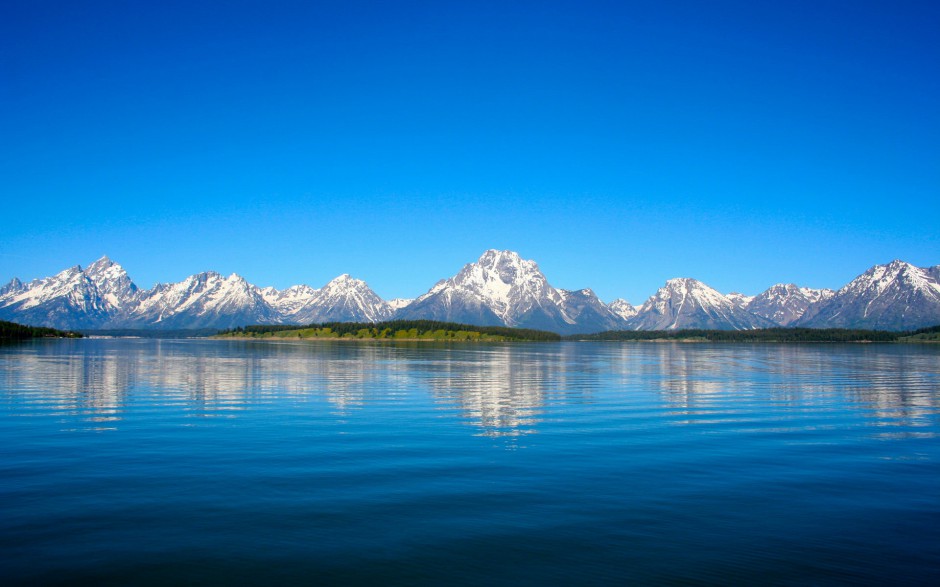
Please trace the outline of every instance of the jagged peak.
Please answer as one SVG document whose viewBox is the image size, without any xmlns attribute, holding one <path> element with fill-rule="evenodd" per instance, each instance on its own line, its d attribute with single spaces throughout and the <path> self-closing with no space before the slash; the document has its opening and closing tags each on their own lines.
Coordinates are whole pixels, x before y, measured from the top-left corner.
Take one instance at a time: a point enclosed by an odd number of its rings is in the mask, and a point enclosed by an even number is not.
<svg viewBox="0 0 940 587">
<path fill-rule="evenodd" d="M 606 305 L 611 311 L 625 320 L 633 317 L 638 313 L 638 308 L 630 303 L 625 298 L 618 298 Z"/>
<path fill-rule="evenodd" d="M 393 298 L 395 299 L 388 300 L 387 303 L 393 310 L 397 310 L 405 307 L 415 301 L 415 298 Z"/>
<path fill-rule="evenodd" d="M 206 284 L 210 281 L 225 279 L 218 272 L 212 271 L 205 271 L 188 276 L 180 282 L 167 283 L 162 285 L 168 288 L 179 287 L 181 286 L 190 287 L 194 284 Z"/>
<path fill-rule="evenodd" d="M 520 280 L 524 280 L 533 277 L 544 278 L 536 262 L 531 260 L 525 260 L 518 253 L 508 250 L 489 249 L 483 253 L 477 262 L 466 265 L 457 277 L 466 276 L 473 274 L 479 275 L 478 271 L 483 270 L 482 276 L 495 275 L 503 282 L 508 284 Z"/>
<path fill-rule="evenodd" d="M 0 295 L 5 295 L 9 293 L 17 292 L 22 291 L 25 287 L 22 281 L 17 278 L 18 277 L 13 277 L 8 283 L 0 288 Z"/>
<path fill-rule="evenodd" d="M 105 255 L 84 268 L 84 273 L 94 278 L 105 275 L 112 276 L 118 276 L 122 274 L 126 275 L 126 272 L 122 266 Z"/>
<path fill-rule="evenodd" d="M 681 285 L 688 285 L 690 284 L 701 283 L 696 280 L 692 278 L 682 277 L 675 278 L 667 279 L 666 284 L 668 286 Z"/>
<path fill-rule="evenodd" d="M 98 259 L 88 266 L 88 268 L 95 266 L 110 266 L 116 263 L 106 255 L 104 255 Z"/>
<path fill-rule="evenodd" d="M 765 297 L 769 295 L 780 294 L 793 295 L 797 294 L 814 296 L 823 295 L 834 293 L 834 290 L 826 288 L 813 288 L 801 286 L 793 283 L 779 283 L 771 286 L 761 293 L 753 297 Z"/>
<path fill-rule="evenodd" d="M 263 291 L 269 291 L 273 293 L 315 293 L 318 289 L 305 284 L 296 284 L 288 287 L 282 290 L 278 290 L 272 286 L 263 289 Z"/>
<path fill-rule="evenodd" d="M 350 287 L 361 287 L 367 285 L 365 281 L 352 277 L 349 273 L 344 273 L 330 280 L 324 287 L 324 289 L 337 286 Z"/>
<path fill-rule="evenodd" d="M 535 261 L 523 259 L 517 252 L 506 250 L 489 249 L 482 254 L 476 263 L 471 263 L 464 268 L 469 269 L 476 267 L 499 273 L 501 278 L 505 281 L 505 276 L 500 273 L 500 269 L 519 267 L 523 269 L 523 275 L 530 273 L 542 274 L 539 268 Z"/>
<path fill-rule="evenodd" d="M 900 259 L 895 259 L 885 265 L 886 267 L 891 268 L 901 268 L 914 267 L 913 265 Z"/>
<path fill-rule="evenodd" d="M 509 250 L 487 249 L 480 257 L 478 261 L 479 263 L 492 262 L 498 261 L 505 258 L 513 261 L 520 262 L 524 260 L 522 258 L 517 252 Z"/>
<path fill-rule="evenodd" d="M 81 265 L 75 265 L 60 272 L 53 277 L 58 278 L 69 278 L 74 276 L 78 274 L 82 274 L 84 271 Z"/>
<path fill-rule="evenodd" d="M 729 293 L 725 296 L 734 303 L 743 306 L 750 302 L 758 296 L 748 295 L 740 292 L 734 291 Z"/>
<path fill-rule="evenodd" d="M 888 263 L 880 265 L 875 265 L 862 275 L 897 275 L 912 271 L 921 271 L 920 268 L 912 264 L 899 259 L 895 259 Z"/>
<path fill-rule="evenodd" d="M 898 259 L 886 264 L 873 266 L 841 288 L 837 293 L 842 294 L 864 288 L 873 287 L 880 290 L 897 280 L 920 282 L 924 280 L 930 280 L 929 269 L 924 269 Z"/>
<path fill-rule="evenodd" d="M 699 304 L 711 306 L 730 306 L 739 307 L 728 297 L 704 283 L 692 278 L 675 278 L 667 280 L 665 285 L 646 301 L 643 306 L 647 308 L 660 305 L 671 299 L 679 298 L 696 300 Z"/>
<path fill-rule="evenodd" d="M 704 283 L 693 278 L 680 278 L 668 279 L 661 290 L 676 291 L 700 290 L 717 291 Z"/>
</svg>

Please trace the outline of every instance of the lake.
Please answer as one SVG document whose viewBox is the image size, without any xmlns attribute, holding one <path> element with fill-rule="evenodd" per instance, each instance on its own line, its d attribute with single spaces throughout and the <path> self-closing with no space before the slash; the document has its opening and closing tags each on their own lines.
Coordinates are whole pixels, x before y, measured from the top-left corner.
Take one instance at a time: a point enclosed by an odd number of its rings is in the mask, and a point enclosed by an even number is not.
<svg viewBox="0 0 940 587">
<path fill-rule="evenodd" d="M 109 339 L 41 340 L 0 347 L 0 572 L 4 584 L 218 584 L 545 585 L 636 583 L 727 584 L 938 584 L 940 575 L 940 345 L 545 343 L 470 344 Z"/>
</svg>

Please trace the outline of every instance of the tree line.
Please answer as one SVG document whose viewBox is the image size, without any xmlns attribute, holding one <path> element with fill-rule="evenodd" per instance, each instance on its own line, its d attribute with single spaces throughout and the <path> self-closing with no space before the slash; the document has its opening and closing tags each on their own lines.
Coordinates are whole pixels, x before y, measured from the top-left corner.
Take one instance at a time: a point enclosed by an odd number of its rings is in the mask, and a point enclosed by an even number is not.
<svg viewBox="0 0 940 587">
<path fill-rule="evenodd" d="M 532 341 L 559 341 L 562 337 L 556 333 L 531 329 L 515 328 L 500 326 L 477 326 L 448 322 L 428 320 L 394 320 L 374 323 L 370 322 L 328 322 L 303 325 L 252 325 L 223 330 L 219 334 L 225 336 L 257 336 L 313 330 L 328 331 L 335 337 L 352 336 L 361 336 L 365 330 L 371 338 L 393 338 L 402 333 L 414 333 L 416 337 L 431 337 L 436 333 L 444 333 L 433 338 L 447 338 L 446 333 L 471 332 L 507 340 Z"/>
<path fill-rule="evenodd" d="M 937 338 L 932 335 L 940 335 L 940 325 L 914 331 L 902 332 L 859 329 L 772 328 L 749 330 L 722 330 L 688 329 L 669 331 L 610 331 L 587 335 L 574 335 L 565 337 L 565 340 L 617 341 L 688 340 L 699 340 L 713 342 L 902 342 L 908 340 L 932 340 Z"/>
<path fill-rule="evenodd" d="M 6 321 L 0 321 L 0 339 L 15 340 L 20 340 L 34 338 L 50 337 L 69 338 L 81 338 L 83 335 L 77 332 L 68 331 L 64 331 L 52 328 L 24 325 Z"/>
</svg>

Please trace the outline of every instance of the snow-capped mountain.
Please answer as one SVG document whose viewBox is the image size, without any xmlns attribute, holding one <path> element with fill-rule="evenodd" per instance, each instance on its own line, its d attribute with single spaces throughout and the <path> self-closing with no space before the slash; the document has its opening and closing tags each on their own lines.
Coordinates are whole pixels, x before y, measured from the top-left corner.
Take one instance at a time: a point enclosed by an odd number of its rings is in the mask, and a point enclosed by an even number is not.
<svg viewBox="0 0 940 587">
<path fill-rule="evenodd" d="M 0 319 L 17 321 L 28 324 L 50 326 L 68 329 L 98 327 L 108 322 L 125 307 L 124 299 L 118 295 L 125 295 L 130 303 L 136 295 L 136 288 L 126 280 L 126 274 L 120 266 L 112 263 L 105 257 L 94 263 L 86 271 L 77 265 L 50 277 L 34 280 L 26 285 L 14 278 L 0 293 Z"/>
<path fill-rule="evenodd" d="M 180 282 L 171 284 L 160 284 L 141 294 L 139 302 L 123 319 L 117 322 L 123 326 L 166 328 L 225 328 L 248 324 L 278 323 L 281 317 L 265 300 L 259 288 L 250 284 L 242 277 L 233 273 L 227 278 L 211 270 L 191 276 Z"/>
<path fill-rule="evenodd" d="M 568 291 L 557 289 L 551 286 L 534 261 L 522 259 L 517 253 L 510 251 L 487 250 L 475 263 L 468 264 L 455 276 L 439 282 L 427 292 L 397 312 L 395 317 L 405 319 L 431 319 L 481 325 L 502 325 L 540 329 L 566 333 L 584 333 L 625 327 L 625 322 L 598 299 L 591 290 Z"/>
<path fill-rule="evenodd" d="M 399 310 L 405 307 L 414 302 L 414 298 L 395 298 L 387 301 L 388 305 L 395 311 Z"/>
<path fill-rule="evenodd" d="M 318 290 L 307 285 L 294 285 L 279 291 L 273 287 L 266 287 L 261 289 L 260 292 L 265 301 L 279 313 L 283 316 L 293 316 L 306 304 L 315 296 Z"/>
<path fill-rule="evenodd" d="M 800 319 L 810 306 L 828 300 L 836 293 L 832 290 L 801 287 L 794 284 L 777 284 L 750 299 L 743 307 L 752 313 L 767 319 L 780 326 L 787 326 Z"/>
<path fill-rule="evenodd" d="M 0 318 L 29 324 L 73 329 L 132 328 L 181 329 L 206 328 L 224 328 L 242 325 L 284 323 L 301 324 L 324 321 L 378 321 L 390 318 L 394 310 L 370 289 L 365 282 L 343 274 L 320 289 L 298 285 L 280 291 L 273 287 L 257 288 L 235 273 L 227 277 L 211 271 L 195 274 L 178 283 L 158 284 L 149 290 L 141 290 L 133 283 L 124 269 L 105 256 L 83 269 L 75 266 L 56 275 L 25 284 L 15 278 L 0 290 Z"/>
<path fill-rule="evenodd" d="M 746 308 L 749 303 L 753 300 L 755 296 L 748 296 L 744 294 L 737 292 L 732 292 L 725 295 L 731 302 L 740 307 Z"/>
<path fill-rule="evenodd" d="M 626 327 L 626 321 L 617 313 L 613 311 L 605 304 L 599 298 L 591 289 L 586 288 L 579 290 L 556 290 L 561 294 L 562 302 L 560 307 L 563 317 L 574 321 L 574 326 L 567 330 L 573 333 L 586 333 L 621 329 Z M 541 328 L 549 330 L 555 330 L 552 328 Z"/>
<path fill-rule="evenodd" d="M 14 277 L 5 285 L 0 288 L 0 297 L 19 292 L 25 289 L 25 285 L 19 279 Z"/>
<path fill-rule="evenodd" d="M 940 265 L 927 268 L 920 268 L 899 260 L 883 265 L 876 265 L 839 290 L 829 299 L 813 305 L 795 325 L 813 327 L 836 327 L 897 330 L 915 329 L 940 323 Z"/>
<path fill-rule="evenodd" d="M 609 309 L 624 320 L 632 319 L 638 313 L 638 308 L 629 303 L 628 301 L 622 298 L 618 298 L 607 305 Z"/>
<path fill-rule="evenodd" d="M 628 322 L 630 329 L 641 330 L 713 329 L 734 330 L 760 328 L 775 326 L 771 321 L 753 314 L 732 302 L 729 298 L 701 282 L 690 278 L 678 278 L 670 280 L 642 305 L 637 314 Z"/>
<path fill-rule="evenodd" d="M 226 277 L 211 271 L 193 275 L 177 283 L 159 284 L 148 290 L 139 289 L 121 266 L 104 256 L 87 267 L 75 266 L 55 275 L 26 283 L 14 278 L 0 289 L 0 320 L 67 329 L 134 328 L 188 329 L 193 328 L 220 328 L 251 324 L 304 324 L 329 321 L 380 321 L 393 318 L 442 320 L 481 325 L 502 325 L 542 329 L 568 334 L 621 329 L 651 330 L 692 328 L 745 329 L 778 326 L 836 327 L 905 330 L 940 324 L 940 265 L 923 269 L 901 261 L 873 267 L 837 292 L 780 284 L 752 297 L 737 293 L 725 295 L 692 278 L 672 279 L 639 308 L 619 298 L 607 306 L 589 289 L 572 291 L 553 288 L 535 263 L 511 251 L 489 250 L 453 277 L 441 281 L 418 299 L 385 302 L 362 281 L 343 274 L 319 289 L 300 284 L 282 290 L 254 286 L 236 273 Z"/>
<path fill-rule="evenodd" d="M 346 273 L 332 280 L 319 290 L 315 290 L 309 298 L 292 313 L 284 315 L 284 319 L 289 323 L 306 324 L 336 321 L 351 322 L 376 322 L 390 319 L 394 311 L 390 305 L 379 297 L 364 281 L 353 278 Z"/>
<path fill-rule="evenodd" d="M 113 316 L 135 305 L 138 300 L 138 289 L 122 266 L 110 260 L 107 256 L 104 256 L 85 268 L 84 273 L 92 282 L 95 286 L 98 294 L 109 312 Z"/>
</svg>

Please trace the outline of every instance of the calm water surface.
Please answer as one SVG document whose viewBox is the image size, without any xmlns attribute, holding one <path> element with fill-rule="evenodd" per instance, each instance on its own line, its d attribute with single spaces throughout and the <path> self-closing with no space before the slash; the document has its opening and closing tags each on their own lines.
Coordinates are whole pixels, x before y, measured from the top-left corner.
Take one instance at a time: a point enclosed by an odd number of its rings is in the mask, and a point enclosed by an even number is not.
<svg viewBox="0 0 940 587">
<path fill-rule="evenodd" d="M 409 584 L 608 584 L 622 582 L 706 584 L 939 584 L 940 572 L 940 346 L 888 345 L 794 345 L 594 343 L 463 345 L 116 339 L 36 342 L 0 347 L 0 579 L 3 583 L 194 584 L 276 583 Z"/>
</svg>

